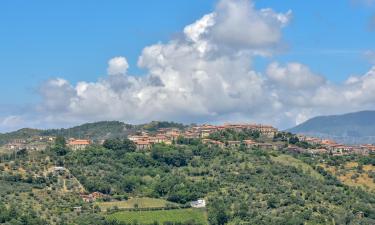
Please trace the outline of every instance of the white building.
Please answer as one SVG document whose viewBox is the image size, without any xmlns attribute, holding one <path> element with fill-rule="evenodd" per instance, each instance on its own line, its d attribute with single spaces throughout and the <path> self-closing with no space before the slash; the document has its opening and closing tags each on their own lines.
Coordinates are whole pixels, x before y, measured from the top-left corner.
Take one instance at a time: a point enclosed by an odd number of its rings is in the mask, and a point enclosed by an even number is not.
<svg viewBox="0 0 375 225">
<path fill-rule="evenodd" d="M 199 200 L 190 202 L 191 207 L 196 208 L 202 208 L 206 207 L 206 201 L 203 199 L 197 199 Z"/>
</svg>

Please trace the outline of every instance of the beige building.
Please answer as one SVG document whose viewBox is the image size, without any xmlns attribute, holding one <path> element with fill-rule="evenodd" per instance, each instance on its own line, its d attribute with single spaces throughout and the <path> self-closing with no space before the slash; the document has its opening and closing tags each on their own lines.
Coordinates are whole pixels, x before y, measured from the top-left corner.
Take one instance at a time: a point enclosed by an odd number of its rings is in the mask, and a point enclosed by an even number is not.
<svg viewBox="0 0 375 225">
<path fill-rule="evenodd" d="M 84 149 L 91 144 L 90 140 L 82 139 L 69 139 L 68 144 L 67 143 L 68 147 L 69 147 L 73 150 L 82 150 Z"/>
</svg>

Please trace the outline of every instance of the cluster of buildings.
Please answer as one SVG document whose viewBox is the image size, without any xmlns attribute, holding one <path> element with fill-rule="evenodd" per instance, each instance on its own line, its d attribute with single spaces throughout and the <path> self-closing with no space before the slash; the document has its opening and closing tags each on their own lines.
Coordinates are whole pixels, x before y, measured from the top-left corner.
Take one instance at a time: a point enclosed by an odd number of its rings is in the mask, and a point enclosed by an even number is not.
<svg viewBox="0 0 375 225">
<path fill-rule="evenodd" d="M 13 151 L 24 150 L 22 149 L 31 150 L 40 150 L 45 148 L 45 147 L 48 143 L 52 143 L 55 139 L 54 137 L 50 136 L 35 136 L 30 138 L 24 139 L 14 139 L 12 140 L 8 143 L 3 146 L 6 150 Z"/>
<path fill-rule="evenodd" d="M 339 156 L 351 154 L 357 154 L 366 155 L 370 152 L 375 152 L 375 146 L 370 144 L 362 145 L 348 145 L 336 143 L 335 141 L 326 139 L 321 139 L 313 137 L 310 137 L 302 135 L 298 135 L 298 137 L 300 141 L 304 141 L 311 145 L 318 146 L 318 148 L 314 149 L 308 149 L 309 152 L 314 154 L 324 153 L 328 153 L 335 156 Z M 306 150 L 296 149 L 293 150 L 300 151 L 305 151 L 306 153 Z"/>
<path fill-rule="evenodd" d="M 334 141 L 301 135 L 297 135 L 300 141 L 303 141 L 314 146 L 312 149 L 304 149 L 294 145 L 285 146 L 285 143 L 274 142 L 262 143 L 253 140 L 231 141 L 222 142 L 215 140 L 209 139 L 210 134 L 228 129 L 238 131 L 238 132 L 247 130 L 259 132 L 261 136 L 271 139 L 278 133 L 277 129 L 271 126 L 260 124 L 233 124 L 213 125 L 203 124 L 205 125 L 192 126 L 185 129 L 171 128 L 162 128 L 154 132 L 142 131 L 136 135 L 129 135 L 128 138 L 135 143 L 138 150 L 146 150 L 151 149 L 152 145 L 159 143 L 172 144 L 176 142 L 179 137 L 186 139 L 200 139 L 204 144 L 213 145 L 220 147 L 236 147 L 243 146 L 247 148 L 251 148 L 256 147 L 267 150 L 278 150 L 286 148 L 291 151 L 298 152 L 306 152 L 316 154 L 328 153 L 332 155 L 361 154 L 365 155 L 371 152 L 375 152 L 375 145 L 359 145 L 355 146 L 349 145 L 339 144 Z M 47 136 L 37 136 L 27 139 L 15 139 L 2 147 L 6 149 L 15 151 L 24 149 L 29 150 L 38 150 L 44 148 L 55 140 L 55 137 Z M 92 140 L 84 139 L 77 139 L 71 138 L 67 140 L 67 146 L 73 150 L 81 150 L 92 144 Z"/>
<path fill-rule="evenodd" d="M 220 131 L 229 129 L 233 130 L 238 131 L 250 130 L 259 132 L 262 135 L 266 137 L 273 138 L 274 136 L 278 131 L 277 129 L 271 126 L 259 124 L 226 124 L 217 126 L 213 125 L 208 125 L 196 126 L 192 127 L 186 131 L 185 130 L 184 137 L 200 138 L 204 138 L 208 137 L 212 133 Z"/>
<path fill-rule="evenodd" d="M 285 147 L 285 144 L 281 143 L 272 143 L 254 142 L 256 141 L 250 139 L 246 140 L 238 141 L 230 141 L 222 142 L 205 138 L 207 139 L 202 139 L 202 143 L 212 146 L 214 145 L 223 148 L 225 147 L 234 148 L 242 146 L 246 148 L 259 148 L 263 150 L 280 150 Z"/>
<path fill-rule="evenodd" d="M 209 135 L 215 132 L 230 129 L 237 131 L 249 130 L 257 131 L 262 135 L 269 138 L 273 138 L 278 131 L 277 129 L 271 126 L 264 125 L 258 124 L 226 124 L 217 126 L 213 125 L 207 125 L 195 126 L 182 130 L 175 128 L 162 128 L 157 131 L 156 134 L 151 134 L 143 131 L 141 135 L 131 135 L 127 137 L 134 142 L 139 150 L 150 149 L 153 144 L 160 143 L 171 144 L 176 141 L 178 137 L 182 137 L 186 139 L 203 139 L 203 143 L 215 144 L 224 147 L 224 143 L 222 143 L 208 139 Z M 232 146 L 240 145 L 242 143 L 234 142 L 228 142 Z"/>
<path fill-rule="evenodd" d="M 8 143 L 3 146 L 4 149 L 11 151 L 17 151 L 25 149 L 26 150 L 44 150 L 47 145 L 51 144 L 55 141 L 55 137 L 49 136 L 36 136 L 31 138 L 25 139 L 14 139 Z M 77 139 L 71 138 L 67 140 L 67 146 L 71 148 L 73 150 L 81 150 L 85 148 L 89 145 L 92 144 L 92 140 L 82 139 Z"/>
<path fill-rule="evenodd" d="M 171 144 L 178 139 L 177 138 L 182 135 L 182 131 L 176 128 L 161 128 L 155 133 L 157 134 L 151 134 L 148 132 L 143 131 L 140 135 L 130 135 L 129 134 L 128 139 L 132 141 L 136 144 L 138 150 L 145 150 L 150 149 L 153 144 L 161 143 L 170 144 Z"/>
<path fill-rule="evenodd" d="M 143 150 L 150 149 L 153 144 L 161 143 L 170 144 L 174 143 L 180 136 L 186 139 L 207 139 L 209 135 L 215 132 L 228 129 L 239 131 L 248 130 L 257 131 L 263 136 L 271 138 L 277 133 L 277 129 L 271 126 L 259 124 L 236 124 L 212 125 L 206 125 L 193 126 L 186 129 L 170 128 L 162 128 L 155 132 L 142 131 L 139 135 L 129 135 L 128 138 L 136 144 L 138 150 Z M 45 148 L 49 143 L 53 143 L 56 137 L 46 136 L 36 136 L 29 139 L 14 139 L 3 147 L 8 150 L 13 150 L 15 151 L 23 149 L 30 150 L 40 150 Z M 89 145 L 93 143 L 92 140 L 84 139 L 77 139 L 71 138 L 67 140 L 67 146 L 73 150 L 80 150 L 84 149 Z M 229 144 L 233 147 L 239 143 L 234 142 Z M 221 146 L 224 143 L 216 143 Z"/>
</svg>

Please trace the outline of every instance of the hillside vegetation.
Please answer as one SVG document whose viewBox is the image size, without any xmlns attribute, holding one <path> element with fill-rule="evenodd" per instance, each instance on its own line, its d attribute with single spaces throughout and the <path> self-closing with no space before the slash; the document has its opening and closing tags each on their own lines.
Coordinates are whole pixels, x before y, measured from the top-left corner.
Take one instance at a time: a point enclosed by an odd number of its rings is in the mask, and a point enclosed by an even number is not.
<svg viewBox="0 0 375 225">
<path fill-rule="evenodd" d="M 165 223 L 172 224 L 281 224 L 375 224 L 375 193 L 369 189 L 348 185 L 336 177 L 336 173 L 329 170 L 323 165 L 334 166 L 347 165 L 347 161 L 343 158 L 326 155 L 316 156 L 301 154 L 293 154 L 282 151 L 266 151 L 256 148 L 235 147 L 221 148 L 202 144 L 199 140 L 185 142 L 180 139 L 176 145 L 155 144 L 149 151 L 137 151 L 133 143 L 126 139 L 121 142 L 114 140 L 107 140 L 103 146 L 93 145 L 84 150 L 74 151 L 70 150 L 58 143 L 42 152 L 24 152 L 16 156 L 8 155 L 1 157 L 0 170 L 0 209 L 0 223 L 19 224 L 24 219 L 30 224 L 93 224 L 104 225 Z M 241 132 L 237 133 L 232 131 L 225 135 L 221 133 L 214 135 L 218 140 L 258 138 L 252 133 Z M 90 193 L 96 191 L 106 194 L 105 198 L 93 203 L 83 202 L 78 194 L 82 192 Z M 137 199 L 147 199 L 155 203 L 166 203 L 164 210 L 153 211 L 145 205 L 137 204 Z M 374 164 L 374 155 L 351 157 L 365 168 Z M 202 198 L 207 201 L 207 208 L 198 211 L 188 208 L 190 202 Z M 52 172 L 55 165 L 65 167 L 63 172 Z M 82 207 L 80 212 L 73 211 L 76 206 Z M 120 209 L 121 203 L 127 206 Z"/>
</svg>

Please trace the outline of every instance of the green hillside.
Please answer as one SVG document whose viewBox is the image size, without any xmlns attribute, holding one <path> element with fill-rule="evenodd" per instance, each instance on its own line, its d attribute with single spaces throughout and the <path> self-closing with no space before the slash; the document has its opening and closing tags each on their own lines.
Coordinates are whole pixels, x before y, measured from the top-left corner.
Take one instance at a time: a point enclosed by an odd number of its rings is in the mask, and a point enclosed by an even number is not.
<svg viewBox="0 0 375 225">
<path fill-rule="evenodd" d="M 88 123 L 78 126 L 66 129 L 59 129 L 45 130 L 41 132 L 42 135 L 59 136 L 79 138 L 102 139 L 113 137 L 123 137 L 127 135 L 129 131 L 135 128 L 135 126 L 116 121 L 101 121 L 103 122 Z"/>
<path fill-rule="evenodd" d="M 64 146 L 56 145 L 42 152 L 24 152 L 18 156 L 7 155 L 0 158 L 0 208 L 4 209 L 0 215 L 0 221 L 22 220 L 23 216 L 29 215 L 28 222 L 38 217 L 49 224 L 81 224 L 116 225 L 133 223 L 144 224 L 155 223 L 150 219 L 155 215 L 156 222 L 172 224 L 193 224 L 185 219 L 193 216 L 201 224 L 293 224 L 375 224 L 375 193 L 358 185 L 352 185 L 346 180 L 342 183 L 336 176 L 336 171 L 330 172 L 333 165 L 340 165 L 340 157 L 332 157 L 328 155 L 316 156 L 289 153 L 285 151 L 264 151 L 257 148 L 221 148 L 205 145 L 197 141 L 187 145 L 154 145 L 150 151 L 136 151 L 135 147 L 127 142 L 122 145 L 91 146 L 82 151 L 60 151 Z M 111 203 L 84 203 L 78 194 L 85 191 L 89 193 L 98 191 L 107 195 L 102 201 L 111 201 Z M 375 155 L 351 157 L 367 169 L 375 162 Z M 207 200 L 207 207 L 199 211 L 186 209 L 190 202 L 201 198 Z M 163 209 L 147 209 L 147 204 L 137 203 L 137 199 L 151 200 Z M 64 172 L 52 172 L 55 165 L 65 166 Z M 82 212 L 77 213 L 72 210 L 80 205 Z M 106 210 L 101 211 L 102 205 L 107 205 Z M 178 215 L 168 210 L 177 210 Z M 34 224 L 45 224 L 37 220 Z M 369 171 L 366 176 L 374 176 Z M 327 161 L 327 167 L 321 164 Z M 370 178 L 365 182 L 374 182 Z M 118 207 L 126 203 L 126 207 Z M 235 136 L 246 135 L 242 133 Z"/>
<path fill-rule="evenodd" d="M 13 132 L 2 134 L 0 132 L 0 145 L 6 144 L 9 140 L 16 139 L 30 138 L 37 135 L 40 135 L 42 131 L 37 129 L 33 129 L 26 128 Z"/>
<path fill-rule="evenodd" d="M 30 138 L 36 136 L 63 136 L 67 138 L 84 138 L 96 140 L 100 139 L 104 139 L 118 137 L 126 137 L 129 133 L 133 133 L 140 130 L 144 130 L 152 132 L 156 131 L 160 128 L 176 127 L 177 128 L 182 129 L 186 127 L 185 125 L 179 123 L 159 121 L 154 121 L 146 124 L 136 125 L 132 125 L 117 121 L 100 121 L 102 122 L 88 123 L 70 128 L 64 129 L 50 129 L 46 130 L 25 128 L 20 130 L 3 134 L 0 134 L 0 145 L 6 144 L 8 142 L 14 139 L 25 139 Z"/>
</svg>

